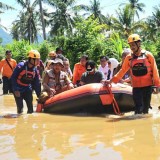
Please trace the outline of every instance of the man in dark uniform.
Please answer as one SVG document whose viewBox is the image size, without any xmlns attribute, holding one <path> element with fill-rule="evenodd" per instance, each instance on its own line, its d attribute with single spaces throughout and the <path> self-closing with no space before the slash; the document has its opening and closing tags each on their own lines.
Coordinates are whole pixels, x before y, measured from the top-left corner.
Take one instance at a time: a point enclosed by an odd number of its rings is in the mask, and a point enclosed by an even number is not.
<svg viewBox="0 0 160 160">
<path fill-rule="evenodd" d="M 31 50 L 29 53 L 28 57 L 28 61 L 24 62 L 20 62 L 15 69 L 11 77 L 12 82 L 13 86 L 13 90 L 14 96 L 16 102 L 17 108 L 17 113 L 20 114 L 23 112 L 23 100 L 25 100 L 27 105 L 28 111 L 26 112 L 30 114 L 33 113 L 33 94 L 32 96 L 33 90 L 33 86 L 36 93 L 37 97 L 39 97 L 41 90 L 39 86 L 40 81 L 39 79 L 39 75 L 36 67 L 39 63 L 40 59 L 40 53 L 36 50 Z"/>
</svg>

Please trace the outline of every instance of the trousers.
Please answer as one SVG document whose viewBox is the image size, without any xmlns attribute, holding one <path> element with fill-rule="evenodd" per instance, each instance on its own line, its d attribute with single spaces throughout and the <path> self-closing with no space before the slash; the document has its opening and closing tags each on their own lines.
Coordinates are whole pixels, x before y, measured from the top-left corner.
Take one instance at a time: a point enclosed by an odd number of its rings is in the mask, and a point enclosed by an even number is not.
<svg viewBox="0 0 160 160">
<path fill-rule="evenodd" d="M 16 97 L 14 94 L 14 97 L 16 102 L 17 108 L 17 113 L 20 114 L 23 112 L 23 107 L 24 107 L 23 103 L 23 99 L 26 103 L 28 111 L 26 112 L 28 113 L 33 113 L 33 98 L 32 91 L 31 90 L 27 90 L 27 91 L 20 94 L 20 97 Z"/>
<path fill-rule="evenodd" d="M 12 88 L 12 84 L 11 79 L 5 76 L 2 77 L 3 83 L 3 94 L 13 93 Z"/>
<path fill-rule="evenodd" d="M 146 86 L 148 87 L 133 88 L 133 98 L 135 106 L 135 114 L 140 114 L 142 113 L 147 114 L 150 106 L 151 98 L 152 90 L 152 86 Z"/>
</svg>

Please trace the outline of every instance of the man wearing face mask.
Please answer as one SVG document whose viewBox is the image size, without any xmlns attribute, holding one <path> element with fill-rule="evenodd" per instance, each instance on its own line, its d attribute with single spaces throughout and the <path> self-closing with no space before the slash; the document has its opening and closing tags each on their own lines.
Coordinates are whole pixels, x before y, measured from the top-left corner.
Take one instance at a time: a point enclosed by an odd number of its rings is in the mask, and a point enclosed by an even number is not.
<svg viewBox="0 0 160 160">
<path fill-rule="evenodd" d="M 96 69 L 96 65 L 94 61 L 90 60 L 88 62 L 87 60 L 86 67 L 86 72 L 83 73 L 81 79 L 80 84 L 83 85 L 93 83 L 103 83 L 105 81 L 104 76 L 104 75 L 101 71 L 97 71 Z"/>
<path fill-rule="evenodd" d="M 32 96 L 33 86 L 37 96 L 38 98 L 42 89 L 39 87 L 40 82 L 38 72 L 36 67 L 39 63 L 40 59 L 40 53 L 36 50 L 30 50 L 28 56 L 28 60 L 24 62 L 20 62 L 16 67 L 11 77 L 12 82 L 13 86 L 13 90 L 14 96 L 16 102 L 17 108 L 17 113 L 20 114 L 23 112 L 23 100 L 25 100 L 28 109 L 27 113 L 31 114 L 32 112 L 33 114 L 33 94 Z"/>
</svg>

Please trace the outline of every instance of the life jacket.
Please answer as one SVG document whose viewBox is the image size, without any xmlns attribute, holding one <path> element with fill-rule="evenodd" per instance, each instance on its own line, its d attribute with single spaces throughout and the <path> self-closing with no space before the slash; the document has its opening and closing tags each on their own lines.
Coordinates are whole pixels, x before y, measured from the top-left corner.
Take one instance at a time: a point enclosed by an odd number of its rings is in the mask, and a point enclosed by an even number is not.
<svg viewBox="0 0 160 160">
<path fill-rule="evenodd" d="M 132 55 L 132 58 L 130 60 L 130 67 L 131 79 L 133 87 L 142 87 L 149 86 L 153 84 L 152 75 L 153 75 L 151 65 L 147 57 L 147 53 L 146 51 L 142 53 L 141 56 L 136 56 Z"/>
<path fill-rule="evenodd" d="M 70 71 L 71 70 L 69 70 L 65 71 L 65 72 L 70 80 L 72 80 L 73 75 L 72 74 Z"/>
<path fill-rule="evenodd" d="M 27 66 L 27 63 L 25 62 L 22 70 L 19 74 L 17 79 L 17 83 L 20 85 L 25 86 L 27 86 L 32 83 L 35 77 L 36 71 L 36 67 L 35 67 L 31 69 L 30 70 Z"/>
<path fill-rule="evenodd" d="M 67 76 L 65 72 L 61 71 L 60 72 L 59 77 L 57 80 L 55 75 L 53 71 L 54 70 L 47 70 L 47 75 L 48 73 L 49 79 L 48 86 L 51 88 L 55 89 L 56 91 L 59 90 L 66 85 L 66 81 L 70 81 Z"/>
</svg>

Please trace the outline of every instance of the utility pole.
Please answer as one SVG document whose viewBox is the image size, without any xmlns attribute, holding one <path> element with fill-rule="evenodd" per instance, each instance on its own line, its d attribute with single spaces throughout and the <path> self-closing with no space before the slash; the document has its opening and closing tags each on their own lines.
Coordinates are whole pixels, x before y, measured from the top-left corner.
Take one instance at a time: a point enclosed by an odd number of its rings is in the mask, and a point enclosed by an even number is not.
<svg viewBox="0 0 160 160">
<path fill-rule="evenodd" d="M 44 17 L 43 13 L 42 4 L 41 0 L 39 0 L 40 11 L 42 24 L 43 36 L 44 40 L 46 40 L 46 36 L 45 27 Z"/>
</svg>

